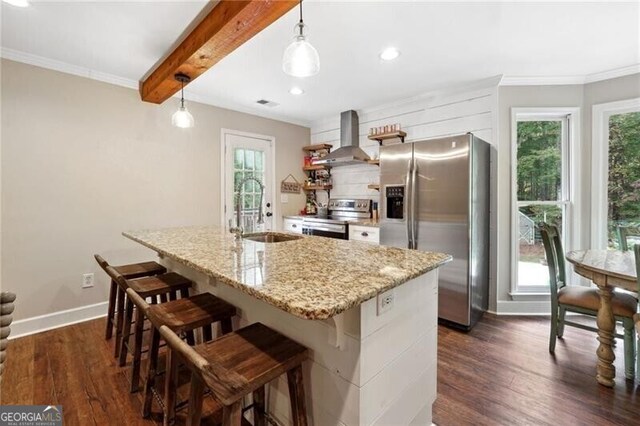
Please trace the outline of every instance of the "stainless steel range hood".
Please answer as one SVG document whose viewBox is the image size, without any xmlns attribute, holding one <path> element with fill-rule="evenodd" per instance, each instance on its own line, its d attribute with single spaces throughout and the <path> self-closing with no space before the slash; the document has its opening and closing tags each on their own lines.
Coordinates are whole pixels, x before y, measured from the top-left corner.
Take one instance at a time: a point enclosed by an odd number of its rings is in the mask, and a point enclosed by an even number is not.
<svg viewBox="0 0 640 426">
<path fill-rule="evenodd" d="M 341 112 L 341 120 L 340 135 L 341 133 L 340 147 L 323 158 L 313 162 L 314 164 L 325 165 L 333 167 L 367 163 L 370 158 L 359 146 L 359 121 L 357 113 L 353 110 Z"/>
</svg>

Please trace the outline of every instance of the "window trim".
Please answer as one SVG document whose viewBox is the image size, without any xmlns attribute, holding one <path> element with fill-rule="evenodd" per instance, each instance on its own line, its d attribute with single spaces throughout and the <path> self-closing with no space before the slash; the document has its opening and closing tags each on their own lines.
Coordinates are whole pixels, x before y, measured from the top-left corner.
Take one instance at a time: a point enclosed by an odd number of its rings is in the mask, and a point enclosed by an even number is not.
<svg viewBox="0 0 640 426">
<path fill-rule="evenodd" d="M 591 180 L 591 247 L 595 249 L 607 249 L 608 195 L 608 180 L 609 120 L 612 115 L 640 111 L 640 97 L 630 99 L 593 105 L 592 110 L 592 125 Z M 608 161 L 602 161 L 605 157 Z"/>
<path fill-rule="evenodd" d="M 579 149 L 581 145 L 581 107 L 511 107 L 511 165 L 510 169 L 511 189 L 511 205 L 510 266 L 511 272 L 510 295 L 515 300 L 529 299 L 532 294 L 542 295 L 549 294 L 549 289 L 544 286 L 527 286 L 526 290 L 518 286 L 518 252 L 518 245 L 516 239 L 518 235 L 518 215 L 520 203 L 533 204 L 529 202 L 519 202 L 517 198 L 517 121 L 529 121 L 545 119 L 567 119 L 567 133 L 562 136 L 567 138 L 562 148 L 562 155 L 567 157 L 566 167 L 563 167 L 562 174 L 563 182 L 569 182 L 563 185 L 563 200 L 553 201 L 553 205 L 565 203 L 565 222 L 571 225 L 564 229 L 565 238 L 563 242 L 565 251 L 569 251 L 582 246 L 581 229 L 581 220 L 579 215 L 575 214 L 581 206 L 580 179 L 581 168 L 580 164 Z M 567 279 L 569 284 L 577 283 L 575 275 L 568 272 Z M 546 202 L 532 202 L 542 204 Z"/>
</svg>

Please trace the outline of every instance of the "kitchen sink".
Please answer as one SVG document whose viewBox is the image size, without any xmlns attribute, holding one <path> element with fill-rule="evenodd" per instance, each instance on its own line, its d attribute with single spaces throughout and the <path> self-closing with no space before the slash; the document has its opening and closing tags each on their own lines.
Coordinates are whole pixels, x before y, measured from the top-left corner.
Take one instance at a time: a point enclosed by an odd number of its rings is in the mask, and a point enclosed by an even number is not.
<svg viewBox="0 0 640 426">
<path fill-rule="evenodd" d="M 275 233 L 265 232 L 267 233 L 260 233 L 248 234 L 242 237 L 244 239 L 258 242 L 267 243 L 274 243 L 290 241 L 297 240 L 303 238 L 302 236 L 281 234 Z"/>
</svg>

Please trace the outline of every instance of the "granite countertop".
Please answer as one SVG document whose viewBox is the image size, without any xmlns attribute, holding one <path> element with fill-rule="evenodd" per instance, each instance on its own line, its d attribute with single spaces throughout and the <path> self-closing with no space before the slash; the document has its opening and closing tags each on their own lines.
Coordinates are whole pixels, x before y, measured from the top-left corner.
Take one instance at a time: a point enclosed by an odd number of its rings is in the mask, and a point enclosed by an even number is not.
<svg viewBox="0 0 640 426">
<path fill-rule="evenodd" d="M 233 235 L 219 227 L 184 227 L 178 228 L 124 232 L 123 235 L 159 253 L 298 317 L 306 319 L 327 319 L 440 266 L 451 260 L 451 256 L 440 253 L 415 251 L 397 248 L 372 245 L 368 243 L 286 233 L 273 233 L 301 237 L 297 240 L 274 243 L 260 243 L 249 240 L 235 241 Z"/>
</svg>

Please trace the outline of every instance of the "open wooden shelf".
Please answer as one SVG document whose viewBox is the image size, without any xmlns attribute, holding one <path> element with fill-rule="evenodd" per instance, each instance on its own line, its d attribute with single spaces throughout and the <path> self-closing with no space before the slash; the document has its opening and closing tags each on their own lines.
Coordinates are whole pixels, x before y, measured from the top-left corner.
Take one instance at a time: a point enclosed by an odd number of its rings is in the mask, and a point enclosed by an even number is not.
<svg viewBox="0 0 640 426">
<path fill-rule="evenodd" d="M 312 151 L 317 151 L 327 149 L 331 149 L 333 145 L 329 144 L 317 144 L 315 145 L 311 145 L 303 147 L 302 149 L 307 152 Z"/>
<path fill-rule="evenodd" d="M 378 165 L 379 167 L 380 163 L 380 160 L 378 159 L 374 159 L 372 160 L 368 160 L 367 163 L 373 165 Z"/>
<path fill-rule="evenodd" d="M 303 167 L 303 171 L 315 171 L 328 169 L 329 167 L 325 165 L 312 165 L 308 166 L 305 166 Z"/>
<path fill-rule="evenodd" d="M 380 184 L 369 184 L 368 187 L 368 189 L 377 190 L 379 191 L 380 189 Z"/>
<path fill-rule="evenodd" d="M 398 131 L 387 133 L 382 134 L 370 135 L 368 137 L 369 140 L 373 140 L 378 141 L 378 142 L 381 146 L 384 140 L 396 139 L 400 139 L 403 144 L 405 139 L 406 135 L 406 132 L 399 130 L 401 131 Z"/>
<path fill-rule="evenodd" d="M 303 190 L 307 191 L 322 190 L 328 190 L 332 189 L 332 185 L 311 185 L 307 186 L 302 186 Z"/>
</svg>

